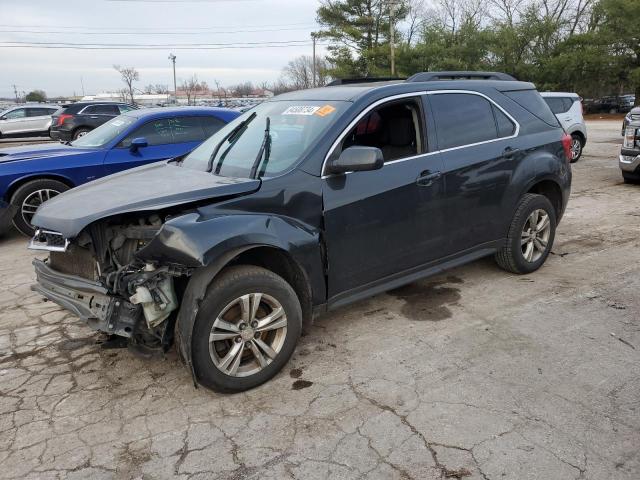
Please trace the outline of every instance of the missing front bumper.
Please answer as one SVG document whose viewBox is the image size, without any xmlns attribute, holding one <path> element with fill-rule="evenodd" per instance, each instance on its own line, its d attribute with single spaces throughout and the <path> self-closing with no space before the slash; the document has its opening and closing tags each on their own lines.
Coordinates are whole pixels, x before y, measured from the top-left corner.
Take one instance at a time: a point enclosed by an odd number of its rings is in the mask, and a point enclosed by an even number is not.
<svg viewBox="0 0 640 480">
<path fill-rule="evenodd" d="M 135 326 L 140 316 L 140 308 L 124 300 L 109 294 L 106 288 L 97 282 L 90 281 L 81 277 L 65 274 L 52 269 L 45 261 L 34 259 L 33 264 L 35 268 L 38 283 L 32 285 L 32 290 L 36 291 L 48 299 L 70 311 L 79 317 L 95 330 L 126 337 L 131 337 Z"/>
</svg>

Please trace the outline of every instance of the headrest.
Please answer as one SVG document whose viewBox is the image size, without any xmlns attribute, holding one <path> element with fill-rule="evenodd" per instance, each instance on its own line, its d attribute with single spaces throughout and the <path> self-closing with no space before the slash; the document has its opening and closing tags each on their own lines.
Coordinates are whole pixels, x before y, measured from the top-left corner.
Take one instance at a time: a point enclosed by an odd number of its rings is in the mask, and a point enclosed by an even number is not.
<svg viewBox="0 0 640 480">
<path fill-rule="evenodd" d="M 393 146 L 404 146 L 411 145 L 415 139 L 415 133 L 413 127 L 413 123 L 412 119 L 405 117 L 397 117 L 388 119 L 389 125 L 389 143 Z"/>
</svg>

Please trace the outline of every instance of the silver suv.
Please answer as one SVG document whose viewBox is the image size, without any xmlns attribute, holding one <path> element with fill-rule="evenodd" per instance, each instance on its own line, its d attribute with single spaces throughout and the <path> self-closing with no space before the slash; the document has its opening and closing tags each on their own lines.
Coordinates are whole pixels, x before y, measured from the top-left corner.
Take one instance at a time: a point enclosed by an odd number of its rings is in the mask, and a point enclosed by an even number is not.
<svg viewBox="0 0 640 480">
<path fill-rule="evenodd" d="M 59 106 L 46 104 L 28 104 L 12 107 L 4 111 L 0 112 L 0 137 L 19 136 L 48 136 L 52 121 L 52 115 L 61 108 Z"/>
<path fill-rule="evenodd" d="M 541 95 L 564 129 L 572 137 L 571 152 L 571 163 L 577 162 L 581 156 L 582 152 L 587 140 L 587 131 L 585 122 L 583 116 L 583 110 L 581 100 L 578 94 L 565 92 L 541 92 Z"/>
</svg>

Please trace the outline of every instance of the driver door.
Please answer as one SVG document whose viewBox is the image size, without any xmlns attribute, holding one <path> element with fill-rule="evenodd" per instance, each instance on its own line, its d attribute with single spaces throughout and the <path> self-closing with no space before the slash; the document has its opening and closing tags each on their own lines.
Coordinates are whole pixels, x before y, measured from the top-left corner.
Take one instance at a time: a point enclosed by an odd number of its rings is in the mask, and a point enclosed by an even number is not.
<svg viewBox="0 0 640 480">
<path fill-rule="evenodd" d="M 354 125 L 343 134 L 341 142 L 330 158 L 350 146 L 359 145 L 376 147 L 382 150 L 385 163 L 382 169 L 323 176 L 324 215 L 328 263 L 329 305 L 338 305 L 376 288 L 420 270 L 427 264 L 439 258 L 445 237 L 443 211 L 444 186 L 440 174 L 442 167 L 439 153 L 429 151 L 425 129 L 425 119 L 422 98 L 418 95 L 389 101 L 361 115 Z"/>
</svg>

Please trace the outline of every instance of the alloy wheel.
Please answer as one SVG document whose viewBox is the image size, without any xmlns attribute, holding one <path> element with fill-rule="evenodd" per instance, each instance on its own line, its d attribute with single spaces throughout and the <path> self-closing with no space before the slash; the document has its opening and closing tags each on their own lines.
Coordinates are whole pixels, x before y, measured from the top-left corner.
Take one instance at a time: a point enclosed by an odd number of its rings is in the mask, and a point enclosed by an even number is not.
<svg viewBox="0 0 640 480">
<path fill-rule="evenodd" d="M 551 231 L 550 217 L 546 211 L 542 209 L 536 209 L 530 214 L 525 223 L 521 235 L 521 246 L 524 259 L 528 262 L 533 263 L 539 260 L 544 254 L 547 248 Z"/>
<path fill-rule="evenodd" d="M 287 330 L 287 318 L 283 306 L 274 298 L 264 293 L 252 293 L 241 296 L 228 303 L 213 323 L 209 338 L 209 352 L 214 365 L 224 374 L 235 377 L 244 377 L 256 374 L 265 368 L 275 359 L 282 349 L 285 341 Z"/>
<path fill-rule="evenodd" d="M 22 218 L 26 224 L 30 225 L 34 215 L 39 206 L 46 201 L 58 195 L 61 192 L 51 189 L 40 189 L 29 194 L 24 200 L 21 207 L 21 212 Z"/>
<path fill-rule="evenodd" d="M 571 148 L 571 152 L 572 160 L 574 160 L 578 159 L 581 153 L 581 149 L 582 147 L 581 142 L 578 138 L 574 138 L 572 139 Z"/>
</svg>

